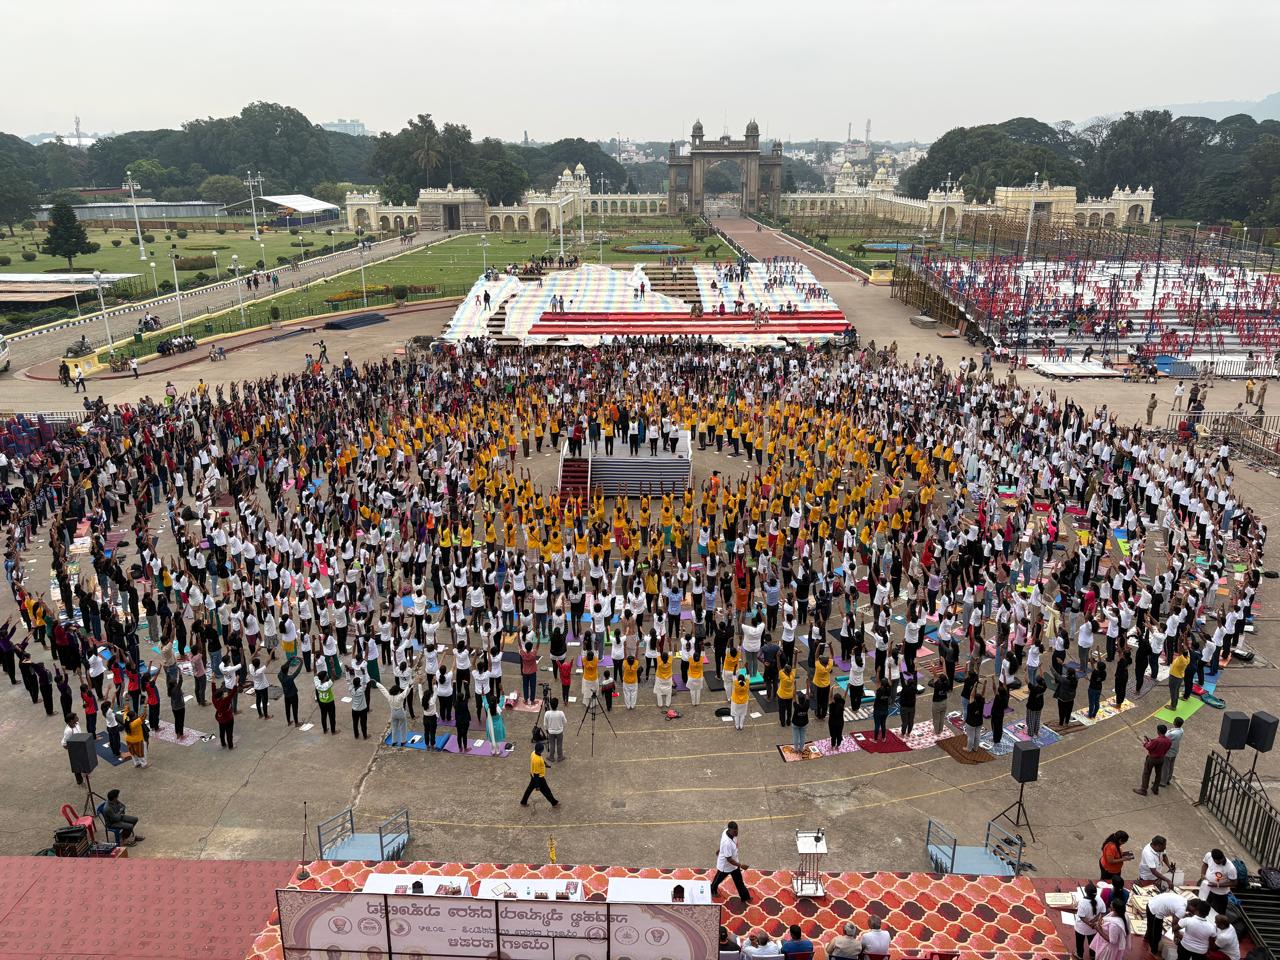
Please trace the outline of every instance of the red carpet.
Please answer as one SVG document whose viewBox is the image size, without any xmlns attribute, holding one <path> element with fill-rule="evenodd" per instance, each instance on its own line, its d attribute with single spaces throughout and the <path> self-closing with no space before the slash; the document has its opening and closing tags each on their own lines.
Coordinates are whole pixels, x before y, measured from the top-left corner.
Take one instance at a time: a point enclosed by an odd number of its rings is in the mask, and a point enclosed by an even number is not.
<svg viewBox="0 0 1280 960">
<path fill-rule="evenodd" d="M 275 906 L 275 889 L 288 883 L 297 863 L 274 861 L 218 861 L 27 857 L 0 857 L 0 959 L 11 960 L 57 957 L 186 960 L 243 960 Z M 114 910 L 104 914 L 102 907 L 109 904 Z"/>
<path fill-rule="evenodd" d="M 543 313 L 528 332 L 532 335 L 546 336 L 569 335 L 696 334 L 809 334 L 840 333 L 845 329 L 846 321 L 843 312 L 830 310 L 817 310 L 788 314 L 772 314 L 768 323 L 757 327 L 746 314 L 710 314 L 695 318 L 686 313 L 662 312 L 581 312 Z"/>
</svg>

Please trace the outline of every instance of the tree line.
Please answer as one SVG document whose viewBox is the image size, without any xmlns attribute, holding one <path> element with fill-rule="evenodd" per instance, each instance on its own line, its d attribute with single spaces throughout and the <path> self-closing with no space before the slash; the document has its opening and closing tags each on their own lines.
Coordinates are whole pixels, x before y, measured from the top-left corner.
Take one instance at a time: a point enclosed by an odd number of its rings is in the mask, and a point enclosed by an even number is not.
<svg viewBox="0 0 1280 960">
<path fill-rule="evenodd" d="M 952 129 L 932 144 L 926 157 L 901 175 L 900 191 L 920 199 L 950 176 L 959 182 L 969 201 L 989 202 L 997 185 L 1022 185 L 1037 177 L 1076 187 L 1079 198 L 1109 195 L 1115 186 L 1152 186 L 1155 191 L 1155 211 L 1158 215 L 1212 223 L 1234 221 L 1250 225 L 1273 225 L 1280 222 L 1280 120 L 1257 121 L 1244 113 L 1216 121 L 1204 117 L 1174 116 L 1166 109 L 1128 112 L 1116 119 L 1100 118 L 1080 126 L 1067 122 L 1050 124 L 1031 118 L 1015 118 L 1002 123 Z"/>
<path fill-rule="evenodd" d="M 101 138 L 84 151 L 59 140 L 35 146 L 12 134 L 0 133 L 0 223 L 12 232 L 41 201 L 77 201 L 77 188 L 118 189 L 128 171 L 146 196 L 165 201 L 199 199 L 226 204 L 247 201 L 246 171 L 262 174 L 264 194 L 303 192 L 340 205 L 349 188 L 375 186 L 392 202 L 412 203 L 420 187 L 447 185 L 477 188 L 491 203 L 515 203 L 529 186 L 549 190 L 562 170 L 582 161 L 596 186 L 602 173 L 609 189 L 619 190 L 628 178 L 621 165 L 601 151 L 597 144 L 577 138 L 536 147 L 510 145 L 489 137 L 474 143 L 470 129 L 462 123 L 437 124 L 430 114 L 419 114 L 398 131 L 374 137 L 357 137 L 322 129 L 294 107 L 256 101 L 232 117 L 193 119 L 177 129 L 134 131 Z"/>
</svg>

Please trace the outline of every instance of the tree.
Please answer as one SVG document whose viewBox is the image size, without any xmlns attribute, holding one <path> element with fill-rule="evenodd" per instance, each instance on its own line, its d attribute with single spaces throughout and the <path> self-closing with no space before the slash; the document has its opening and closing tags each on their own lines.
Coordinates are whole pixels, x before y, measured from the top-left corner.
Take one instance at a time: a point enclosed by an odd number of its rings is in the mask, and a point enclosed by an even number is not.
<svg viewBox="0 0 1280 960">
<path fill-rule="evenodd" d="M 36 184 L 22 176 L 20 172 L 12 168 L 2 168 L 0 172 L 0 223 L 8 227 L 10 237 L 14 236 L 14 227 L 28 218 L 38 199 Z"/>
<path fill-rule="evenodd" d="M 51 256 L 66 258 L 69 269 L 74 269 L 74 257 L 83 254 L 93 253 L 94 248 L 87 236 L 86 232 L 69 203 L 58 202 L 54 205 L 50 213 L 50 220 L 44 248 L 44 252 Z"/>
<path fill-rule="evenodd" d="M 215 174 L 206 177 L 199 185 L 198 192 L 201 200 L 218 203 L 226 206 L 247 199 L 247 190 L 241 179 L 235 176 L 224 174 Z"/>
<path fill-rule="evenodd" d="M 525 171 L 510 160 L 509 159 L 477 161 L 474 180 L 474 186 L 484 194 L 490 204 L 513 204 L 518 202 L 529 185 L 529 178 Z"/>
</svg>

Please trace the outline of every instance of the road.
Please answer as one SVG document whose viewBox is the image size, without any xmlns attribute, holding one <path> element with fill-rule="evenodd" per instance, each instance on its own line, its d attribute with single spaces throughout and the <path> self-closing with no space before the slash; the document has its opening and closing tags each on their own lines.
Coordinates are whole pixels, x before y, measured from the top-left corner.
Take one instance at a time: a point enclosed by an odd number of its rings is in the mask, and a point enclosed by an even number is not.
<svg viewBox="0 0 1280 960">
<path fill-rule="evenodd" d="M 16 371 L 39 361 L 62 355 L 66 347 L 84 335 L 97 346 L 106 345 L 108 321 L 115 340 L 132 335 L 144 311 L 157 315 L 165 326 L 179 322 L 177 299 L 171 295 L 165 298 L 130 306 L 120 311 L 110 310 L 106 322 L 98 313 L 67 326 L 32 335 L 18 334 L 10 338 L 12 369 Z M 358 268 L 360 263 L 359 252 L 353 249 L 303 262 L 296 271 L 279 269 L 282 290 L 296 288 L 316 280 Z M 189 322 L 198 317 L 234 306 L 238 303 L 236 284 L 220 283 L 194 291 L 184 291 L 181 303 L 184 318 Z M 411 236 L 408 243 L 401 243 L 398 237 L 375 243 L 363 258 L 366 264 L 394 257 L 448 236 L 442 232 L 420 232 Z"/>
</svg>

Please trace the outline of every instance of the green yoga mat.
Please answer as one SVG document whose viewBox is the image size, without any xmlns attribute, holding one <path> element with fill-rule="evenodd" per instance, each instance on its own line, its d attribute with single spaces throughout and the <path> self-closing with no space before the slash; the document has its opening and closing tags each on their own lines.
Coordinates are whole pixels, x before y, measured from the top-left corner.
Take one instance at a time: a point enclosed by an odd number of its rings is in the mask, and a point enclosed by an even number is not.
<svg viewBox="0 0 1280 960">
<path fill-rule="evenodd" d="M 1167 705 L 1156 713 L 1156 718 L 1171 724 L 1176 717 L 1181 717 L 1185 721 L 1206 705 L 1199 698 L 1194 696 L 1187 700 L 1180 700 L 1176 711 L 1170 711 Z"/>
</svg>

